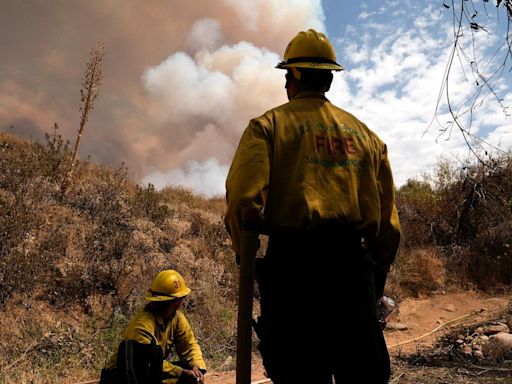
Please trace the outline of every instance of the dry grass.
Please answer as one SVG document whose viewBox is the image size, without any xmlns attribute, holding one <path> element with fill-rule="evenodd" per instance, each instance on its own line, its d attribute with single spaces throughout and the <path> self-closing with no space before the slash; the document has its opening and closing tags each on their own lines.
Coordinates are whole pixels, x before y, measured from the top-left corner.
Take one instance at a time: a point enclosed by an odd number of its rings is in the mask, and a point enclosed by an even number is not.
<svg viewBox="0 0 512 384">
<path fill-rule="evenodd" d="M 221 199 L 208 200 L 198 197 L 183 189 L 155 190 L 152 186 L 140 187 L 129 181 L 125 167 L 106 167 L 83 162 L 77 163 L 74 173 L 74 182 L 68 186 L 65 196 L 59 194 L 61 177 L 71 158 L 69 147 L 55 132 L 45 145 L 25 143 L 7 135 L 0 136 L 0 254 L 0 322 L 4 329 L 15 329 L 19 332 L 3 332 L 0 341 L 4 347 L 0 355 L 1 382 L 61 382 L 65 378 L 81 376 L 95 377 L 116 343 L 127 320 L 142 303 L 143 293 L 159 270 L 166 268 L 175 268 L 181 271 L 194 289 L 186 307 L 211 366 L 220 363 L 234 352 L 235 318 L 235 286 L 237 271 L 222 221 L 224 206 Z M 45 321 L 33 316 L 33 311 L 45 317 Z"/>
<path fill-rule="evenodd" d="M 25 142 L 5 134 L 0 134 L 0 307 L 0 328 L 9 331 L 0 333 L 0 383 L 74 383 L 94 379 L 119 340 L 121 331 L 132 314 L 143 302 L 143 293 L 156 273 L 163 268 L 177 268 L 194 289 L 185 306 L 211 368 L 217 368 L 234 356 L 235 345 L 237 269 L 222 220 L 226 206 L 222 198 L 204 199 L 182 188 L 168 188 L 158 192 L 153 186 L 141 187 L 130 181 L 123 166 L 109 167 L 83 162 L 76 163 L 73 182 L 62 197 L 60 184 L 72 158 L 70 147 L 55 131 L 45 145 Z M 484 266 L 493 280 L 493 287 L 507 282 L 510 265 L 507 243 L 510 231 L 496 223 L 510 223 L 510 190 L 508 184 L 502 183 L 503 195 L 499 194 L 497 183 L 485 186 L 487 204 L 474 202 L 475 212 L 468 211 L 464 228 L 457 232 L 457 208 L 447 209 L 449 202 L 462 208 L 457 199 L 466 184 L 457 179 L 442 183 L 442 191 L 421 183 L 399 192 L 399 207 L 404 225 L 405 241 L 389 279 L 388 291 L 399 298 L 445 288 L 454 282 L 477 285 L 488 282 L 478 268 Z M 413 368 L 395 379 L 397 383 L 413 383 L 415 375 L 429 377 L 429 367 Z M 475 237 L 464 237 L 467 228 L 474 228 Z M 483 220 L 483 216 L 490 213 L 499 217 Z"/>
<path fill-rule="evenodd" d="M 420 295 L 427 295 L 434 291 L 441 290 L 446 288 L 446 270 L 445 263 L 438 248 L 431 247 L 429 248 L 420 248 L 414 249 L 402 248 L 399 253 L 390 273 L 388 279 L 386 291 L 393 296 L 399 298 L 402 296 L 408 297 L 409 296 L 417 297 Z"/>
<path fill-rule="evenodd" d="M 402 362 L 394 362 L 393 367 L 393 374 L 389 384 L 510 384 L 510 371 L 502 371 L 485 368 L 480 368 L 461 366 L 444 367 L 421 365 L 417 366 Z"/>
<path fill-rule="evenodd" d="M 434 176 L 423 181 L 411 180 L 397 192 L 397 202 L 404 235 L 402 255 L 409 256 L 411 249 L 414 253 L 419 249 L 435 249 L 434 259 L 440 259 L 446 270 L 446 281 L 487 289 L 497 288 L 512 285 L 512 246 L 509 235 L 512 228 L 512 158 L 506 154 L 492 160 L 492 168 L 479 164 L 466 164 L 458 169 L 444 161 L 440 162 Z"/>
</svg>

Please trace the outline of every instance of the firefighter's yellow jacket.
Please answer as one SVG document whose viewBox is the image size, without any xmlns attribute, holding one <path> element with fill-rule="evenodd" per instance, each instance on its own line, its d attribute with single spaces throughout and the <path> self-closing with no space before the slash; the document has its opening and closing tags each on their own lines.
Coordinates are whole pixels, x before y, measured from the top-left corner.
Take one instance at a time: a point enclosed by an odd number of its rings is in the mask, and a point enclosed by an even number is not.
<svg viewBox="0 0 512 384">
<path fill-rule="evenodd" d="M 251 120 L 243 134 L 230 168 L 226 183 L 228 209 L 225 218 L 225 223 L 232 240 L 232 247 L 236 253 L 240 253 L 240 232 L 241 210 L 246 207 L 255 207 L 261 211 L 265 230 L 270 234 L 288 230 L 313 228 L 332 220 L 349 226 L 365 237 L 375 261 L 386 268 L 394 261 L 400 238 L 400 225 L 394 201 L 394 185 L 386 146 L 376 134 L 354 116 L 335 106 L 320 92 L 306 91 L 300 93 L 287 103 L 271 110 L 259 117 Z"/>
<path fill-rule="evenodd" d="M 162 369 L 162 383 L 171 384 L 176 383 L 183 369 L 166 360 L 170 353 L 173 346 L 175 347 L 179 360 L 186 363 L 191 366 L 197 366 L 201 369 L 206 369 L 206 365 L 203 359 L 201 351 L 190 325 L 183 312 L 177 311 L 173 317 L 166 324 L 163 319 L 159 314 L 143 309 L 135 315 L 123 333 L 124 340 L 133 340 L 142 344 L 150 344 L 153 339 L 162 349 L 164 359 Z M 105 368 L 110 369 L 115 368 L 117 364 L 117 350 L 107 364 Z"/>
</svg>

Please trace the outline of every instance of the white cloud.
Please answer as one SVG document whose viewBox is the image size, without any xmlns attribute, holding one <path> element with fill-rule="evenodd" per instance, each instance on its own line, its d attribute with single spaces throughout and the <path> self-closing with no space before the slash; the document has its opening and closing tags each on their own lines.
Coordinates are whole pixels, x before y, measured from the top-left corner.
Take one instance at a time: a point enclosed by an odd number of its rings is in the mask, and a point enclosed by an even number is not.
<svg viewBox="0 0 512 384">
<path fill-rule="evenodd" d="M 370 13 L 368 12 L 364 11 L 362 12 L 358 15 L 358 19 L 364 20 L 369 18 L 374 13 Z"/>
<path fill-rule="evenodd" d="M 453 32 L 451 22 L 444 20 L 431 7 L 420 12 L 409 9 L 407 22 L 385 17 L 385 6 L 378 17 L 368 14 L 367 10 L 362 11 L 366 22 L 355 27 L 350 24 L 345 30 L 346 35 L 336 41 L 342 57 L 346 59 L 348 71 L 335 78 L 330 98 L 338 105 L 359 117 L 387 143 L 396 183 L 399 185 L 432 169 L 440 156 L 455 158 L 467 156 L 468 148 L 457 126 L 441 135 L 440 126 L 454 119 L 449 115 L 444 92 L 442 94 L 436 118 L 431 124 L 453 39 Z M 485 126 L 489 133 L 486 139 L 490 142 L 511 149 L 512 123 L 494 103 L 492 107 L 485 102 L 473 123 L 472 134 L 482 133 Z M 462 72 L 457 58 L 451 69 L 449 87 L 451 105 L 456 112 L 475 88 L 474 82 L 468 81 L 465 76 L 469 73 L 467 65 Z M 482 33 L 475 34 L 478 58 L 495 42 L 495 37 Z M 369 28 L 382 33 L 370 37 L 365 33 Z M 460 116 L 462 122 L 468 122 L 471 114 L 467 113 Z M 505 87 L 503 82 L 495 85 L 497 89 Z M 394 6 L 389 1 L 387 6 Z"/>
<path fill-rule="evenodd" d="M 503 125 L 500 125 L 490 133 L 486 140 L 492 143 L 494 143 L 500 148 L 508 148 L 509 152 L 512 147 L 512 127 L 510 122 L 503 122 Z M 495 152 L 497 151 L 492 151 Z"/>
<path fill-rule="evenodd" d="M 342 64 L 345 58 L 347 60 L 354 64 L 359 64 L 363 62 L 368 61 L 370 53 L 368 45 L 359 45 L 355 43 L 349 43 L 345 49 L 345 53 L 342 58 L 338 59 Z"/>
</svg>

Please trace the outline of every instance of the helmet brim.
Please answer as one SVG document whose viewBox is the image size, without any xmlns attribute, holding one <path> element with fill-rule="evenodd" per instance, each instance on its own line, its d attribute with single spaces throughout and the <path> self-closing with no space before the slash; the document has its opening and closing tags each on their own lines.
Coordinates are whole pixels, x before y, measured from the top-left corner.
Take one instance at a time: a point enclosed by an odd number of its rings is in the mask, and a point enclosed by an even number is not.
<svg viewBox="0 0 512 384">
<path fill-rule="evenodd" d="M 302 62 L 290 63 L 283 62 L 279 62 L 275 68 L 283 69 L 294 68 L 292 67 L 298 68 L 317 69 L 324 70 L 328 70 L 341 71 L 345 69 L 344 67 L 338 64 L 328 63 Z"/>
<path fill-rule="evenodd" d="M 187 287 L 177 294 L 171 296 L 163 295 L 153 295 L 153 293 L 149 290 L 145 292 L 145 299 L 148 301 L 168 301 L 184 297 L 190 294 L 191 293 L 191 289 Z"/>
</svg>

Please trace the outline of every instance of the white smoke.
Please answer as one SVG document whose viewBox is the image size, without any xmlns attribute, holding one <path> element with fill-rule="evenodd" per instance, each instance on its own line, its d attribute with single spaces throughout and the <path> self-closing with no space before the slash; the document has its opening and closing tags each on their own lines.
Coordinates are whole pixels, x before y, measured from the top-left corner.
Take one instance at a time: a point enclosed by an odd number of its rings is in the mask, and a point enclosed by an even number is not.
<svg viewBox="0 0 512 384">
<path fill-rule="evenodd" d="M 174 169 L 168 172 L 163 172 L 157 171 L 144 178 L 143 183 L 145 184 L 152 183 L 157 189 L 161 189 L 171 185 L 180 185 L 192 190 L 206 197 L 223 196 L 225 192 L 224 185 L 225 178 L 228 171 L 228 165 L 221 165 L 215 158 L 211 158 L 203 162 L 199 162 L 191 160 L 187 162 L 183 168 L 178 169 Z"/>
<path fill-rule="evenodd" d="M 221 28 L 220 22 L 214 19 L 208 18 L 202 18 L 193 23 L 184 45 L 193 52 L 203 49 L 215 49 L 224 44 L 225 38 Z"/>
<path fill-rule="evenodd" d="M 179 52 L 170 56 L 161 64 L 146 71 L 143 77 L 145 87 L 153 99 L 153 103 L 151 113 L 159 119 L 177 123 L 192 118 L 205 118 L 212 119 L 229 114 L 232 105 L 233 83 L 229 77 L 218 71 L 210 71 L 195 61 L 184 52 Z"/>
<path fill-rule="evenodd" d="M 160 187 L 172 184 L 181 184 L 207 196 L 211 196 L 224 193 L 224 183 L 230 163 L 240 136 L 250 119 L 260 115 L 270 108 L 286 102 L 284 72 L 274 68 L 279 61 L 288 41 L 299 31 L 312 27 L 318 30 L 325 30 L 323 12 L 320 0 L 281 0 L 275 1 L 249 0 L 245 1 L 225 0 L 221 4 L 236 18 L 222 17 L 202 17 L 193 23 L 185 40 L 184 51 L 173 52 L 161 63 L 147 70 L 142 77 L 143 85 L 151 100 L 149 111 L 150 115 L 175 135 L 180 144 L 174 151 L 171 169 L 160 169 L 148 175 L 144 180 Z M 280 53 L 274 52 L 271 47 L 277 44 L 275 37 L 280 32 Z M 239 41 L 233 36 L 240 36 Z"/>
</svg>

